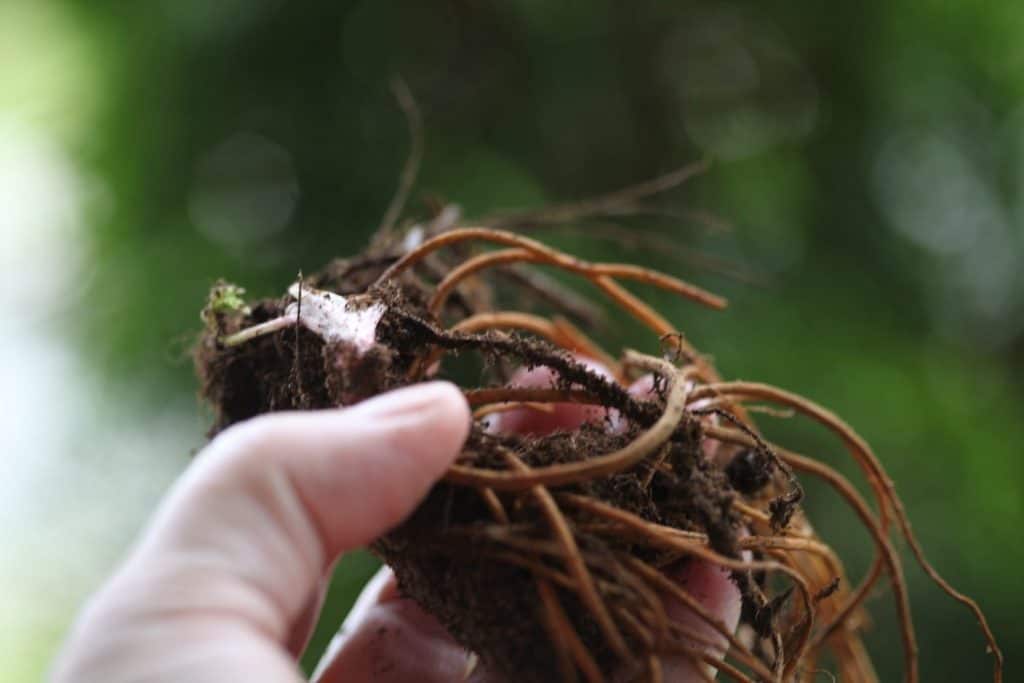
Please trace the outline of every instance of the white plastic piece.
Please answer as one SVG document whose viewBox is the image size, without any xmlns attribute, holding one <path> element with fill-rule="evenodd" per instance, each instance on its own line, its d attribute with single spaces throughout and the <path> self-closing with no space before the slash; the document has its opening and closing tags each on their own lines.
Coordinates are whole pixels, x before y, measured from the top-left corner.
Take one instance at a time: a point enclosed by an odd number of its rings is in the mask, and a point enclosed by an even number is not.
<svg viewBox="0 0 1024 683">
<path fill-rule="evenodd" d="M 289 294 L 298 300 L 301 293 L 301 307 L 298 301 L 287 306 L 283 317 L 295 320 L 297 316 L 300 323 L 329 343 L 346 342 L 355 346 L 360 354 L 367 352 L 375 343 L 377 327 L 386 309 L 383 304 L 377 303 L 358 309 L 350 308 L 349 299 L 338 294 L 323 291 L 302 286 L 301 290 L 298 282 L 289 287 Z"/>
</svg>

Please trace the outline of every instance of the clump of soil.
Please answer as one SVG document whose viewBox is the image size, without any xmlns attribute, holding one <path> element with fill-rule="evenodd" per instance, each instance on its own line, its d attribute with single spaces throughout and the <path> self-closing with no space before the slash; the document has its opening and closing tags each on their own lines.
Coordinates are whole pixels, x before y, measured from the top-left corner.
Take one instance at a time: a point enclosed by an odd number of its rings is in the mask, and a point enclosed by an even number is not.
<svg viewBox="0 0 1024 683">
<path fill-rule="evenodd" d="M 446 372 L 445 357 L 457 354 L 478 359 L 482 385 L 465 388 L 478 413 L 459 461 L 410 518 L 372 547 L 395 571 L 402 591 L 429 611 L 488 668 L 515 681 L 602 680 L 623 669 L 637 671 L 643 680 L 660 680 L 659 655 L 685 653 L 741 680 L 803 680 L 824 663 L 850 682 L 876 680 L 861 638 L 864 598 L 884 574 L 890 576 L 901 622 L 908 680 L 917 679 L 916 647 L 904 582 L 887 530 L 891 520 L 898 521 L 927 570 L 892 489 L 869 447 L 839 419 L 805 399 L 767 385 L 722 381 L 706 359 L 652 309 L 617 283 L 625 278 L 645 282 L 717 308 L 724 302 L 687 283 L 631 265 L 586 263 L 515 233 L 436 222 L 379 239 L 361 256 L 333 262 L 317 275 L 298 281 L 285 297 L 246 304 L 239 288 L 219 282 L 202 314 L 207 327 L 195 351 L 203 396 L 216 412 L 211 435 L 239 421 L 270 411 L 341 406 Z M 524 263 L 551 265 L 583 276 L 643 325 L 637 333 L 661 338 L 666 352 L 660 358 L 627 351 L 616 361 L 561 316 L 499 310 L 498 269 L 521 268 Z M 728 568 L 744 599 L 742 626 L 724 654 L 667 618 L 663 600 L 689 597 L 665 576 L 695 556 Z M 839 435 L 871 482 L 878 510 L 872 511 L 845 479 L 824 465 L 766 442 L 746 412 L 749 401 L 770 402 L 820 421 Z M 876 565 L 857 587 L 851 586 L 833 552 L 817 537 L 801 509 L 797 472 L 824 479 L 860 514 L 877 544 Z M 618 416 L 620 429 L 596 422 L 544 436 L 492 433 L 486 425 L 494 411 L 567 402 L 589 403 Z M 550 366 L 560 379 L 549 389 L 509 389 L 503 380 L 510 366 Z M 657 377 L 653 398 L 640 401 L 623 384 L 647 372 Z M 611 363 L 614 379 L 597 374 L 577 359 L 581 353 Z M 573 303 L 555 287 L 542 284 L 549 301 Z M 718 457 L 705 457 L 705 443 L 718 443 Z M 502 250 L 479 251 L 479 243 L 500 243 Z M 974 602 L 953 594 L 976 612 Z"/>
</svg>

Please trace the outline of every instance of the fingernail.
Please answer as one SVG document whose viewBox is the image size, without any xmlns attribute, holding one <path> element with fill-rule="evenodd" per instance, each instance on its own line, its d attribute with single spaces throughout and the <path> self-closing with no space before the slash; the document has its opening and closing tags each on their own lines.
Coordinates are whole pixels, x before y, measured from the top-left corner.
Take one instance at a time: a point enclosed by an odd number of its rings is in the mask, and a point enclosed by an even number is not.
<svg viewBox="0 0 1024 683">
<path fill-rule="evenodd" d="M 447 382 L 435 381 L 413 385 L 377 396 L 358 405 L 357 409 L 361 417 L 377 419 L 419 417 L 424 421 L 432 419 L 440 412 L 449 411 L 459 401 L 464 401 L 460 392 L 455 386 Z"/>
</svg>

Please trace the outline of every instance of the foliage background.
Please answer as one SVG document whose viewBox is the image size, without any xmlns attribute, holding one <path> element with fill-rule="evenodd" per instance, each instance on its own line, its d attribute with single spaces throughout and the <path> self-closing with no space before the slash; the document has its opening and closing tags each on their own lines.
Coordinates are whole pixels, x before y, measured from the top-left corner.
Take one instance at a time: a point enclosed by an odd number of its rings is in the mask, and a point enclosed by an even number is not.
<svg viewBox="0 0 1024 683">
<path fill-rule="evenodd" d="M 219 275 L 247 285 L 253 295 L 277 294 L 293 275 L 360 248 L 384 211 L 408 148 L 404 122 L 386 86 L 392 73 L 403 73 L 424 110 L 427 154 L 417 194 L 458 201 L 471 214 L 585 197 L 633 183 L 705 155 L 716 160 L 712 172 L 663 200 L 659 214 L 629 223 L 743 267 L 757 283 L 738 282 L 654 248 L 628 255 L 717 289 L 733 301 L 726 314 L 711 314 L 652 295 L 729 376 L 761 379 L 796 390 L 838 410 L 873 443 L 897 482 L 925 546 L 947 578 L 982 601 L 1007 652 L 1024 647 L 1020 582 L 1024 422 L 1024 6 L 1017 2 L 951 3 L 929 0 L 845 3 L 604 1 L 286 2 L 282 0 L 0 1 L 0 271 L 3 458 L 0 467 L 0 656 L 6 680 L 35 680 L 43 673 L 76 609 L 122 554 L 162 492 L 202 442 L 208 418 L 196 404 L 187 350 L 206 289 Z M 979 680 L 988 663 L 970 617 L 910 568 L 925 680 Z M 867 566 L 867 538 L 832 496 L 812 488 L 812 515 L 857 575 Z M 314 649 L 321 648 L 374 563 L 356 554 L 342 563 Z M 870 638 L 883 680 L 896 680 L 900 664 L 891 601 L 884 591 L 872 600 L 879 621 Z M 856 477 L 837 445 L 815 430 L 784 422 L 771 429 Z M 623 247 L 577 236 L 551 239 L 595 257 Z M 680 212 L 708 209 L 733 227 L 721 232 Z M 604 335 L 612 343 L 639 343 L 630 328 Z"/>
</svg>

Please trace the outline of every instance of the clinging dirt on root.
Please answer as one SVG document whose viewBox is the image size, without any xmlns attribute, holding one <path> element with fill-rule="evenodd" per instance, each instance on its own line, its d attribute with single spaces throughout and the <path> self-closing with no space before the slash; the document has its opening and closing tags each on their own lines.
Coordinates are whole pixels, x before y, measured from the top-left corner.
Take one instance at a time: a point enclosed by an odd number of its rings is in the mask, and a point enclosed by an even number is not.
<svg viewBox="0 0 1024 683">
<path fill-rule="evenodd" d="M 237 422 L 271 411 L 346 406 L 394 388 L 439 377 L 459 379 L 476 414 L 471 434 L 458 460 L 408 520 L 373 544 L 373 550 L 395 570 L 401 590 L 432 614 L 493 673 L 511 681 L 606 680 L 630 670 L 641 680 L 661 681 L 660 658 L 683 653 L 742 681 L 812 680 L 815 669 L 826 667 L 844 681 L 877 680 L 861 632 L 868 622 L 863 601 L 887 577 L 897 607 L 908 681 L 917 681 L 917 649 L 905 581 L 889 535 L 893 523 L 909 538 L 918 560 L 940 581 L 913 541 L 900 503 L 871 448 L 837 417 L 806 399 L 763 384 L 723 381 L 709 361 L 673 325 L 620 283 L 630 281 L 661 288 L 715 309 L 725 301 L 675 277 L 627 264 L 586 262 L 514 232 L 487 227 L 463 227 L 449 217 L 377 238 L 365 254 L 332 262 L 322 272 L 297 281 L 282 298 L 247 303 L 239 287 L 218 282 L 202 315 L 206 327 L 194 354 L 203 397 L 215 411 L 211 435 Z M 605 351 L 569 320 L 581 306 L 553 286 L 540 301 L 568 303 L 560 313 L 499 309 L 505 289 L 548 280 L 496 277 L 513 269 L 528 274 L 542 267 L 559 268 L 588 281 L 628 317 L 642 324 L 638 345 L 661 338 L 665 355 Z M 872 484 L 873 508 L 843 477 L 825 465 L 765 440 L 747 412 L 750 402 L 773 404 L 817 421 L 836 434 Z M 875 570 L 853 581 L 801 508 L 801 476 L 825 480 L 858 515 L 876 543 Z M 693 598 L 671 579 L 688 562 L 710 562 L 728 572 L 743 599 L 742 621 L 735 635 L 711 619 L 700 633 L 674 618 L 667 604 Z M 568 402 L 591 406 L 597 419 L 542 435 L 505 433 L 493 427 L 495 417 L 506 411 L 549 411 Z M 504 380 L 510 367 L 550 368 L 551 386 L 508 386 Z M 975 602 L 950 591 L 978 617 L 1001 677 L 1001 655 Z M 655 388 L 646 394 L 628 390 L 630 383 L 649 374 Z M 456 354 L 474 369 L 450 376 L 449 359 Z M 609 372 L 598 373 L 590 361 L 601 361 Z"/>
</svg>

